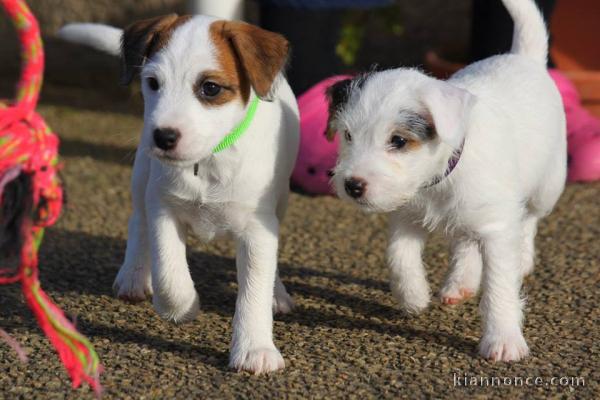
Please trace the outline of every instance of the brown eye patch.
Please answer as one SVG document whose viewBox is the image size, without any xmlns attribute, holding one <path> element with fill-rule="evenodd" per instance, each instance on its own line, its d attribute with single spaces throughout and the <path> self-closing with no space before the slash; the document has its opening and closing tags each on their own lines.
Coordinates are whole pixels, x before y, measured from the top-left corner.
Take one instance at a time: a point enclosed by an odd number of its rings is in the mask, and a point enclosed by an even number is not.
<svg viewBox="0 0 600 400">
<path fill-rule="evenodd" d="M 193 86 L 193 90 L 196 97 L 203 104 L 211 106 L 219 106 L 227 103 L 241 97 L 240 88 L 236 83 L 231 81 L 228 75 L 221 71 L 206 71 L 200 75 Z"/>
</svg>

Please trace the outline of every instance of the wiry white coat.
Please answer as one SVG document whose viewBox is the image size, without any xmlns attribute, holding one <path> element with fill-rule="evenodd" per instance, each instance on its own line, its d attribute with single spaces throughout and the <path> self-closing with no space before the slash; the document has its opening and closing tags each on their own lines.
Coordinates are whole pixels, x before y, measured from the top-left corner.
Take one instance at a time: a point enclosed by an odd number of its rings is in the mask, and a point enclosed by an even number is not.
<svg viewBox="0 0 600 400">
<path fill-rule="evenodd" d="M 145 105 L 143 134 L 137 150 L 132 179 L 133 214 L 130 219 L 125 261 L 116 278 L 114 287 L 119 297 L 138 300 L 152 294 L 155 309 L 163 318 L 176 322 L 186 322 L 194 319 L 199 311 L 199 299 L 192 280 L 186 258 L 186 234 L 189 229 L 205 240 L 225 234 L 232 234 L 237 244 L 236 264 L 239 288 L 234 319 L 230 361 L 233 368 L 259 373 L 283 368 L 284 362 L 272 339 L 272 311 L 288 312 L 294 304 L 277 275 L 277 261 L 279 225 L 285 213 L 289 189 L 289 179 L 296 157 L 299 139 L 298 109 L 294 95 L 284 78 L 280 75 L 271 95 L 273 102 L 261 101 L 249 128 L 233 146 L 217 154 L 211 154 L 212 149 L 246 116 L 246 106 L 239 100 L 217 107 L 205 106 L 195 98 L 192 88 L 201 71 L 219 69 L 216 50 L 210 38 L 209 27 L 215 18 L 197 16 L 174 31 L 169 43 L 146 63 L 141 72 Z M 157 128 L 175 128 L 181 132 L 181 139 L 172 154 L 178 160 L 170 162 L 156 157 L 162 153 L 153 146 L 153 131 Z M 161 90 L 153 93 L 145 82 L 148 76 L 156 77 L 161 83 Z M 85 43 L 89 36 L 106 31 L 96 26 L 88 26 L 88 34 L 76 41 Z M 74 25 L 62 30 L 69 33 L 66 39 L 87 26 Z M 114 49 L 119 43 L 106 43 L 97 37 L 92 43 L 102 42 L 103 48 Z M 199 163 L 198 176 L 194 175 L 194 163 Z"/>
<path fill-rule="evenodd" d="M 452 246 L 451 270 L 441 291 L 442 302 L 453 304 L 476 293 L 481 283 L 482 288 L 481 309 L 484 327 L 479 350 L 484 357 L 496 360 L 517 360 L 529 353 L 522 331 L 522 301 L 519 293 L 523 276 L 532 271 L 534 263 L 534 240 L 538 220 L 550 213 L 563 190 L 566 176 L 566 132 L 564 111 L 559 92 L 546 71 L 547 35 L 542 17 L 531 0 L 503 0 L 516 24 L 512 53 L 490 58 L 466 67 L 446 82 L 438 81 L 415 70 L 399 69 L 372 74 L 361 88 L 354 86 L 347 104 L 338 112 L 335 122 L 339 131 L 349 131 L 351 142 L 344 140 L 333 180 L 339 195 L 354 201 L 365 210 L 390 212 L 390 243 L 388 251 L 392 291 L 408 311 L 419 312 L 428 306 L 430 293 L 421 257 L 428 229 L 441 228 L 449 235 Z M 403 122 L 405 111 L 430 116 L 438 134 L 414 150 L 390 150 L 389 141 L 395 126 Z M 351 177 L 360 178 L 367 183 L 366 193 L 359 199 L 352 199 L 344 193 L 344 182 Z M 437 176 L 443 176 L 452 154 L 465 143 L 455 171 L 434 186 L 428 186 Z"/>
</svg>

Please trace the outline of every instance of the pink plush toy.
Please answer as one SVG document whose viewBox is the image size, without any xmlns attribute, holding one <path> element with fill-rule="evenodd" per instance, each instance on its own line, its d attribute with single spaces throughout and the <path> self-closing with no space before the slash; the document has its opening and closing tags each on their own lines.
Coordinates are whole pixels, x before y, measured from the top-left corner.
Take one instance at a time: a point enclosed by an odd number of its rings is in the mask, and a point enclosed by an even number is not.
<svg viewBox="0 0 600 400">
<path fill-rule="evenodd" d="M 300 114 L 301 137 L 298 158 L 292 176 L 292 181 L 294 185 L 311 194 L 333 194 L 332 189 L 329 184 L 330 178 L 330 172 L 336 162 L 339 139 L 336 134 L 334 141 L 330 142 L 326 138 L 325 133 L 328 117 L 328 103 L 325 92 L 327 88 L 340 80 L 351 78 L 353 76 L 334 76 L 320 82 L 301 95 L 298 99 Z"/>
<path fill-rule="evenodd" d="M 351 78 L 351 76 L 334 76 L 318 83 L 298 98 L 300 113 L 301 138 L 298 159 L 292 175 L 292 181 L 294 185 L 311 194 L 322 195 L 333 194 L 333 190 L 330 185 L 330 172 L 335 165 L 339 140 L 337 136 L 333 142 L 326 141 L 325 132 L 328 116 L 328 104 L 325 93 L 328 87 L 340 80 Z M 569 173 L 568 177 L 570 181 L 591 181 L 600 179 L 600 121 L 583 108 L 578 92 L 570 80 L 557 70 L 550 70 L 550 74 L 555 81 L 563 98 L 567 119 L 567 129 L 569 160 Z"/>
<path fill-rule="evenodd" d="M 562 96 L 567 118 L 567 133 L 569 160 L 569 168 L 568 179 L 571 181 L 591 181 L 600 179 L 600 120 L 596 118 L 592 115 L 582 106 L 580 97 L 576 88 L 568 78 L 557 70 L 550 70 L 550 74 L 555 81 Z"/>
</svg>

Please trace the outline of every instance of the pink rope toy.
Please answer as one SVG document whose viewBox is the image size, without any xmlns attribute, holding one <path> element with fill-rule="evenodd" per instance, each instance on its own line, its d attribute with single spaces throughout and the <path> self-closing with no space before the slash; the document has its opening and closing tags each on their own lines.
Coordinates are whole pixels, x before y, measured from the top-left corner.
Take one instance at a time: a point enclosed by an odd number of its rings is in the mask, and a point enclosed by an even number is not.
<svg viewBox="0 0 600 400">
<path fill-rule="evenodd" d="M 55 348 L 72 381 L 73 388 L 79 387 L 82 381 L 89 383 L 99 396 L 101 389 L 99 378 L 101 367 L 98 357 L 91 343 L 77 331 L 58 306 L 54 304 L 41 288 L 38 276 L 38 252 L 45 228 L 55 223 L 60 214 L 63 201 L 63 193 L 58 174 L 58 138 L 35 111 L 43 79 L 44 53 L 38 23 L 25 2 L 21 0 L 0 0 L 2 5 L 17 29 L 22 49 L 23 68 L 17 90 L 17 97 L 14 103 L 0 102 L 0 261 L 15 260 L 16 267 L 0 268 L 0 284 L 6 284 L 20 282 L 25 300 L 37 319 L 38 323 Z"/>
</svg>

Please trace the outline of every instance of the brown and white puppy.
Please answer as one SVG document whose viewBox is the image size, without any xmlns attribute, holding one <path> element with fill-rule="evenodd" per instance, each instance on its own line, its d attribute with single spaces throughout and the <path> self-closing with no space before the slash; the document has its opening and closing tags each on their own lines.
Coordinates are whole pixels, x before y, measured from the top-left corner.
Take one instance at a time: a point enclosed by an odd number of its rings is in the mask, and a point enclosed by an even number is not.
<svg viewBox="0 0 600 400">
<path fill-rule="evenodd" d="M 188 229 L 207 240 L 222 234 L 232 234 L 237 243 L 237 268 L 239 289 L 234 319 L 230 363 L 232 368 L 260 373 L 283 369 L 284 362 L 272 339 L 272 312 L 288 312 L 294 305 L 277 275 L 278 231 L 286 209 L 290 176 L 296 157 L 299 138 L 298 110 L 295 98 L 282 74 L 288 53 L 288 43 L 282 36 L 242 22 L 225 21 L 205 16 L 178 16 L 174 14 L 135 23 L 123 31 L 110 27 L 94 24 L 74 24 L 63 28 L 60 35 L 67 40 L 88 44 L 122 57 L 122 83 L 127 84 L 140 73 L 145 106 L 143 131 L 134 166 L 132 184 L 133 212 L 130 221 L 125 261 L 116 278 L 114 288 L 120 298 L 140 300 L 152 294 L 155 309 L 162 317 L 177 323 L 193 320 L 199 311 L 199 300 L 187 264 L 185 239 Z M 231 146 L 218 153 L 213 149 L 243 121 L 249 123 L 248 128 Z M 249 116 L 252 102 L 259 99 L 254 116 Z"/>
</svg>

